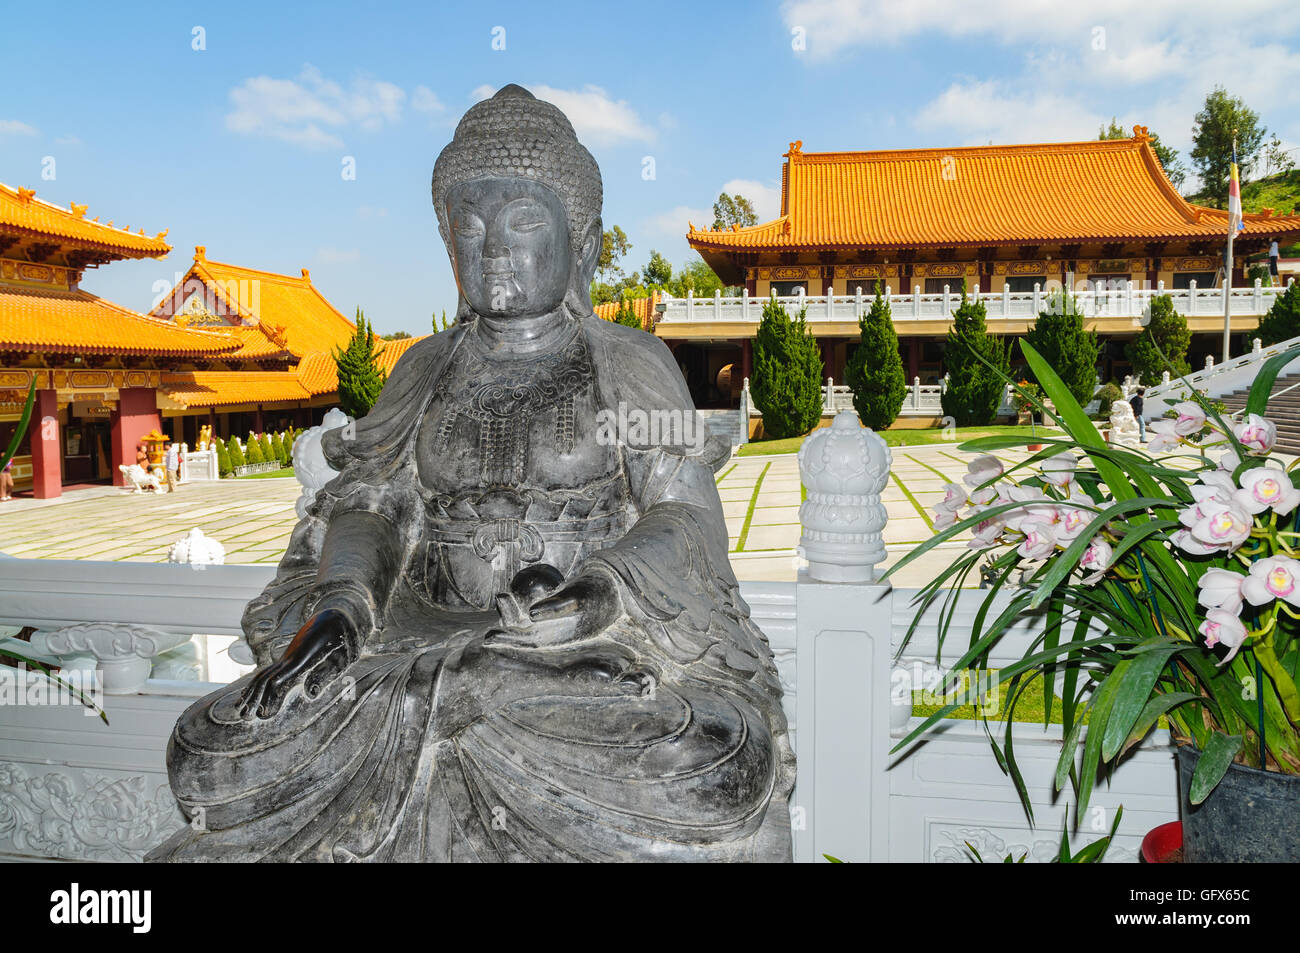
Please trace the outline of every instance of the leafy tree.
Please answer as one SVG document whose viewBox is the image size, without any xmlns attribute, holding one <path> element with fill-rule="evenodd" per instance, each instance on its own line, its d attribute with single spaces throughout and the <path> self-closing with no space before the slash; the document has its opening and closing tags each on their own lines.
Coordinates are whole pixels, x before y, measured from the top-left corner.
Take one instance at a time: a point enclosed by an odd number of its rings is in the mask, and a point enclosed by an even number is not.
<svg viewBox="0 0 1300 953">
<path fill-rule="evenodd" d="M 1284 144 L 1276 132 L 1264 149 L 1265 175 L 1272 173 L 1282 173 L 1289 172 L 1295 165 L 1295 161 L 1290 154 L 1296 150 L 1288 150 L 1283 148 Z"/>
<path fill-rule="evenodd" d="M 1151 146 L 1172 185 L 1177 189 L 1181 190 L 1186 180 L 1187 170 L 1181 161 L 1178 151 L 1162 143 L 1156 134 L 1149 133 Z M 1109 124 L 1101 126 L 1099 140 L 1108 140 L 1130 138 L 1130 133 L 1125 131 L 1113 117 Z"/>
<path fill-rule="evenodd" d="M 656 250 L 652 249 L 649 261 L 644 268 L 642 272 L 645 281 L 648 285 L 662 287 L 671 282 L 673 270 L 670 262 Z"/>
<path fill-rule="evenodd" d="M 1171 295 L 1162 295 L 1152 299 L 1150 307 L 1150 319 L 1144 331 L 1126 345 L 1125 352 L 1135 375 L 1143 385 L 1153 386 L 1161 382 L 1163 372 L 1168 368 L 1161 352 L 1172 366 L 1172 376 L 1186 375 L 1191 370 L 1185 359 L 1192 339 L 1185 317 L 1175 311 Z"/>
<path fill-rule="evenodd" d="M 676 276 L 669 284 L 666 290 L 675 297 L 686 297 L 688 291 L 693 292 L 696 297 L 712 297 L 716 291 L 721 290 L 726 294 L 726 287 L 704 260 L 697 256 L 681 268 Z"/>
<path fill-rule="evenodd" d="M 729 228 L 733 225 L 744 227 L 752 226 L 757 224 L 757 216 L 751 202 L 740 194 L 729 195 L 723 191 L 713 206 L 714 216 L 713 229 L 720 229 Z"/>
<path fill-rule="evenodd" d="M 637 315 L 629 300 L 625 298 L 621 301 L 620 305 L 615 314 L 613 319 L 615 323 L 639 329 L 643 328 L 642 321 Z"/>
<path fill-rule="evenodd" d="M 897 417 L 906 395 L 906 379 L 889 305 L 881 293 L 881 284 L 876 282 L 875 299 L 870 309 L 859 321 L 860 337 L 859 345 L 848 359 L 845 372 L 846 381 L 852 392 L 855 410 L 864 425 L 878 431 L 887 429 Z"/>
<path fill-rule="evenodd" d="M 1300 282 L 1294 282 L 1285 292 L 1276 298 L 1269 310 L 1261 320 L 1255 334 L 1267 346 L 1300 336 Z"/>
<path fill-rule="evenodd" d="M 804 309 L 794 320 L 773 296 L 764 306 L 754 345 L 753 371 L 750 384 L 752 398 L 763 417 L 764 430 L 769 437 L 778 439 L 807 433 L 818 423 L 822 410 L 822 380 L 823 366 L 817 341 L 807 330 Z"/>
<path fill-rule="evenodd" d="M 252 465 L 262 464 L 266 462 L 260 442 L 250 433 L 250 438 L 247 443 L 247 464 Z"/>
<path fill-rule="evenodd" d="M 272 457 L 279 462 L 282 466 L 286 465 L 286 452 L 282 436 L 278 431 L 271 436 L 271 443 Z"/>
<path fill-rule="evenodd" d="M 1193 147 L 1190 154 L 1193 165 L 1212 201 L 1220 208 L 1226 207 L 1233 138 L 1235 133 L 1239 166 L 1243 180 L 1254 166 L 1267 130 L 1259 122 L 1259 115 L 1248 108 L 1240 98 L 1231 97 L 1223 87 L 1217 86 L 1207 97 L 1201 110 L 1195 116 L 1193 130 Z"/>
<path fill-rule="evenodd" d="M 386 379 L 377 362 L 377 340 L 362 310 L 357 308 L 356 330 L 345 349 L 336 350 L 335 357 L 337 369 L 339 401 L 346 413 L 355 418 L 364 417 L 375 404 Z"/>
<path fill-rule="evenodd" d="M 275 453 L 273 444 L 269 435 L 264 432 L 259 439 L 263 457 L 265 462 L 270 463 L 279 463 L 279 456 Z"/>
<path fill-rule="evenodd" d="M 436 313 L 433 314 L 432 326 L 435 333 L 447 330 L 450 327 L 455 324 L 455 317 L 448 321 L 446 310 L 444 308 L 441 313 L 441 317 Z"/>
<path fill-rule="evenodd" d="M 1101 348 L 1096 333 L 1085 330 L 1082 313 L 1076 300 L 1071 296 L 1062 293 L 1049 296 L 1046 309 L 1038 317 L 1025 336 L 1028 342 L 1051 366 L 1081 405 L 1087 404 L 1096 389 L 1096 365 L 1100 356 Z"/>
<path fill-rule="evenodd" d="M 404 331 L 398 331 L 386 335 L 382 335 L 380 339 L 387 341 L 402 340 L 409 339 L 413 336 L 409 333 Z"/>
<path fill-rule="evenodd" d="M 219 477 L 223 478 L 231 474 L 233 470 L 230 454 L 225 441 L 218 437 L 214 440 L 217 459 Z"/>
<path fill-rule="evenodd" d="M 1009 348 L 987 331 L 986 308 L 983 300 L 977 303 L 969 301 L 963 281 L 960 304 L 953 315 L 953 323 L 948 333 L 944 353 L 944 364 L 949 377 L 948 387 L 940 399 L 944 415 L 954 418 L 957 426 L 981 426 L 994 422 L 1000 404 L 1005 382 L 999 371 L 1004 375 L 1010 371 Z"/>
<path fill-rule="evenodd" d="M 619 266 L 621 261 L 632 248 L 626 233 L 616 225 L 602 233 L 602 247 L 597 259 L 597 275 L 599 280 L 610 283 L 624 276 Z"/>
</svg>

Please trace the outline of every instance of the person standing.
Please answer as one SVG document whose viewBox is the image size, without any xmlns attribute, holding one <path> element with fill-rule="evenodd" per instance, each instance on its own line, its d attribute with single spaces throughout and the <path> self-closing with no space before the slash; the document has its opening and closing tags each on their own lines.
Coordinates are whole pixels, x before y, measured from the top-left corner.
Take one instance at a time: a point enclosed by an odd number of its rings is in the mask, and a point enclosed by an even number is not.
<svg viewBox="0 0 1300 953">
<path fill-rule="evenodd" d="M 1146 429 L 1145 418 L 1143 414 L 1145 388 L 1139 387 L 1135 394 L 1130 400 L 1130 404 L 1138 423 L 1140 438 L 1140 442 L 1146 442 Z"/>
<path fill-rule="evenodd" d="M 168 446 L 164 459 L 165 476 L 168 489 L 168 492 L 175 492 L 179 484 L 179 444 L 173 443 Z"/>
</svg>

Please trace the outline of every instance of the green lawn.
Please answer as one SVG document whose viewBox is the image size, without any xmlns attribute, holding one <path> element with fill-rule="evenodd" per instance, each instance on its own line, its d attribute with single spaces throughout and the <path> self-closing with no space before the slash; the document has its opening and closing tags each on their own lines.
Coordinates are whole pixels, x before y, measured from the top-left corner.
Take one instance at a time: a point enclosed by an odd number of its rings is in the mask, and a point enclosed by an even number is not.
<svg viewBox="0 0 1300 953">
<path fill-rule="evenodd" d="M 237 479 L 259 479 L 272 478 L 295 477 L 295 469 L 291 466 L 277 470 L 251 474 L 240 477 Z"/>
<path fill-rule="evenodd" d="M 1045 435 L 1054 433 L 1060 435 L 1060 431 L 1040 426 L 1033 428 L 1027 425 L 993 425 L 985 427 L 971 427 L 946 430 L 937 428 L 912 430 L 892 429 L 880 433 L 889 447 L 907 447 L 948 443 L 955 444 L 980 437 L 1018 435 L 1031 436 L 1035 433 Z M 751 456 L 793 453 L 797 452 L 805 436 L 774 440 L 763 440 L 751 442 L 742 446 L 738 452 L 738 456 Z"/>
</svg>

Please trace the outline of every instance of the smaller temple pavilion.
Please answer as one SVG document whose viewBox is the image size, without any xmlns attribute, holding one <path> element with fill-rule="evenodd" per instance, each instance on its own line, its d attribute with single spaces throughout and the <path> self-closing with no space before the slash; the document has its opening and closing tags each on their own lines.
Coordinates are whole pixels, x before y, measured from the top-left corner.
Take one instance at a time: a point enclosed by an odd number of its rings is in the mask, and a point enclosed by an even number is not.
<svg viewBox="0 0 1300 953">
<path fill-rule="evenodd" d="M 908 378 L 935 384 L 943 372 L 942 345 L 963 284 L 988 298 L 989 329 L 996 334 L 1023 334 L 1050 294 L 1067 287 L 1078 293 L 1087 321 L 1105 341 L 1102 375 L 1121 378 L 1127 370 L 1122 344 L 1140 331 L 1142 312 L 1153 293 L 1170 291 L 1194 334 L 1190 357 L 1194 367 L 1222 352 L 1224 253 L 1228 228 L 1227 212 L 1188 203 L 1167 179 L 1142 126 L 1127 140 L 861 152 L 804 152 L 802 142 L 792 142 L 783 166 L 780 216 L 769 223 L 718 230 L 690 227 L 686 238 L 725 283 L 746 288 L 744 298 L 663 302 L 654 331 L 671 346 L 700 406 L 726 406 L 738 393 L 738 382 L 752 367 L 752 339 L 766 297 L 806 295 L 809 327 L 820 343 L 827 376 L 841 382 L 848 354 L 858 339 L 859 289 L 869 299 L 877 282 L 893 296 L 892 311 Z M 1232 269 L 1233 354 L 1249 349 L 1248 335 L 1272 301 L 1271 288 L 1257 294 L 1246 287 L 1245 260 L 1277 241 L 1284 245 L 1300 240 L 1300 214 L 1247 214 L 1236 239 Z"/>
<path fill-rule="evenodd" d="M 333 353 L 352 337 L 356 327 L 315 288 L 307 268 L 295 277 L 208 260 L 204 246 L 198 246 L 192 264 L 181 282 L 154 308 L 151 317 L 172 327 L 213 331 L 238 338 L 240 345 L 235 350 L 178 363 L 161 375 L 158 403 L 165 423 L 179 438 L 194 444 L 201 426 L 208 424 L 220 436 L 309 426 L 319 421 L 325 410 L 337 404 L 337 377 Z M 381 368 L 386 374 L 416 337 L 384 343 L 377 357 Z"/>
<path fill-rule="evenodd" d="M 356 328 L 313 287 L 308 272 L 287 276 L 209 261 L 200 246 L 183 281 L 147 316 L 86 292 L 80 286 L 86 270 L 123 259 L 164 258 L 171 249 L 163 232 L 152 237 L 88 217 L 84 204 L 63 208 L 38 199 L 32 190 L 0 185 L 0 439 L 6 446 L 15 431 L 30 384 L 37 383 L 33 419 L 13 463 L 15 485 L 43 498 L 59 495 L 65 485 L 125 481 L 118 467 L 135 463 L 135 448 L 143 436 L 157 429 L 174 441 L 195 444 L 204 423 L 219 437 L 313 425 L 338 400 L 334 350 L 345 345 Z M 382 370 L 389 371 L 414 338 L 385 343 L 377 356 Z"/>
</svg>

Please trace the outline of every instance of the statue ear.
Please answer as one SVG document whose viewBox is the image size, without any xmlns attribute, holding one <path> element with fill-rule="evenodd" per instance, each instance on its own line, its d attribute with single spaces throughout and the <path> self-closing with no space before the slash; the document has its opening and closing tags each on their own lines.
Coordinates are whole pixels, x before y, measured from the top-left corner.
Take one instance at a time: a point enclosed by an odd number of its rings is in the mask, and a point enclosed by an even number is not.
<svg viewBox="0 0 1300 953">
<path fill-rule="evenodd" d="M 598 216 L 588 228 L 587 233 L 578 251 L 575 262 L 575 275 L 581 282 L 582 287 L 588 288 L 593 279 L 602 245 L 603 235 L 602 221 Z"/>
</svg>

